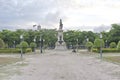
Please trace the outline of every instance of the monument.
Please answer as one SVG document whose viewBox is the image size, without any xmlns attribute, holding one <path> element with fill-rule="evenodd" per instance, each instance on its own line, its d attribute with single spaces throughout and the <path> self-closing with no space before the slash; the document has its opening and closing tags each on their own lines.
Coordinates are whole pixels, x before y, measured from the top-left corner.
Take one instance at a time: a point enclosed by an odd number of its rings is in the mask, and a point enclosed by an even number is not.
<svg viewBox="0 0 120 80">
<path fill-rule="evenodd" d="M 58 40 L 57 40 L 55 49 L 58 50 L 66 50 L 67 48 L 66 49 L 66 44 L 63 39 L 63 26 L 61 18 L 59 24 L 58 35 L 57 36 Z"/>
</svg>

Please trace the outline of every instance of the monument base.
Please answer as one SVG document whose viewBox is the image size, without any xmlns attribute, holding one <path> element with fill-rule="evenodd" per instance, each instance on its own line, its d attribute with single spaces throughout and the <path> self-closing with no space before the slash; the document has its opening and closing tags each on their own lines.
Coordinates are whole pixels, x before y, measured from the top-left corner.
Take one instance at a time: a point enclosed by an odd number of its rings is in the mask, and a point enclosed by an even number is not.
<svg viewBox="0 0 120 80">
<path fill-rule="evenodd" d="M 66 45 L 66 44 L 67 43 L 63 42 L 60 44 L 57 40 L 55 50 L 67 50 Z"/>
</svg>

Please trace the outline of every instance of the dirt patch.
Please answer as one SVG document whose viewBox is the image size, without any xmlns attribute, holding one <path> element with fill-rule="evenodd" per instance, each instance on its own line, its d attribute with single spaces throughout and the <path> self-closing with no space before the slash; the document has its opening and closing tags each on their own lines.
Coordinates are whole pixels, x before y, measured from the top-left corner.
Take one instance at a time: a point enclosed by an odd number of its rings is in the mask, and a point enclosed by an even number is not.
<svg viewBox="0 0 120 80">
<path fill-rule="evenodd" d="M 12 63 L 14 63 L 21 60 L 18 58 L 6 57 L 0 57 L 0 65 L 3 66 L 1 65 L 6 65 Z"/>
<path fill-rule="evenodd" d="M 120 64 L 120 56 L 108 56 L 103 58 L 106 60 L 114 63 Z"/>
</svg>

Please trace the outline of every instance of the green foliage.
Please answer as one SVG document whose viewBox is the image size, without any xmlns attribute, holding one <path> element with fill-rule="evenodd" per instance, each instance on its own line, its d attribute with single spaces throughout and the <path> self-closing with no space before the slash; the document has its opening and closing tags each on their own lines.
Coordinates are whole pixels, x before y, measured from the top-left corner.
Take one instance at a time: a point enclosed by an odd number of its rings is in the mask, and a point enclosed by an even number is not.
<svg viewBox="0 0 120 80">
<path fill-rule="evenodd" d="M 78 31 L 73 30 L 69 30 L 65 32 L 64 33 L 64 39 L 67 45 L 68 46 L 72 45 L 73 46 L 77 44 L 80 45 L 85 45 L 86 43 L 86 38 L 89 38 L 89 41 L 94 42 L 94 40 L 96 36 L 96 34 L 91 31 L 86 32 L 88 31 L 82 31 L 84 32 L 77 30 Z M 77 41 L 78 38 L 78 43 Z"/>
<path fill-rule="evenodd" d="M 20 53 L 21 50 L 16 48 L 17 49 L 13 48 L 3 48 L 5 49 L 0 49 L 0 53 Z"/>
<path fill-rule="evenodd" d="M 92 51 L 91 50 L 93 46 L 93 43 L 89 41 L 86 43 L 86 47 L 88 48 L 88 51 Z"/>
<path fill-rule="evenodd" d="M 29 30 L 19 29 L 15 31 L 5 30 L 0 31 L 0 38 L 5 42 L 3 43 L 7 44 L 6 48 L 10 47 L 9 48 L 14 47 L 14 45 L 19 44 L 21 42 L 20 37 L 20 35 L 23 35 L 23 40 L 27 42 L 29 45 L 32 41 L 33 43 L 33 39 L 36 38 L 37 47 L 39 47 L 40 34 L 41 36 L 42 34 L 42 38 L 45 39 L 44 45 L 47 47 L 54 47 L 57 40 L 57 30 L 55 29 L 42 29 L 39 31 Z M 67 46 L 74 46 L 78 43 L 78 45 L 80 45 L 84 46 L 86 43 L 86 38 L 89 38 L 89 42 L 90 40 L 93 44 L 96 38 L 99 38 L 99 33 L 95 33 L 91 31 L 87 31 L 73 30 L 69 30 L 67 31 L 66 31 L 62 34 L 64 34 L 64 41 L 66 42 Z M 112 24 L 112 27 L 110 31 L 108 32 L 102 32 L 104 42 L 105 41 L 107 40 L 107 44 L 110 44 L 112 42 L 118 43 L 118 42 L 120 39 L 120 25 L 116 24 Z M 77 41 L 78 38 L 78 42 Z"/>
<path fill-rule="evenodd" d="M 27 48 L 26 51 L 26 53 L 32 52 L 32 49 L 31 48 Z"/>
<path fill-rule="evenodd" d="M 93 52 L 99 53 L 97 48 L 93 48 L 92 51 Z"/>
<path fill-rule="evenodd" d="M 5 49 L 0 49 L 0 53 L 21 53 L 21 49 L 17 48 L 3 48 Z M 27 48 L 25 51 L 25 53 L 32 52 L 31 48 Z"/>
<path fill-rule="evenodd" d="M 119 50 L 116 48 L 103 48 L 102 51 L 103 53 L 116 52 L 120 52 L 120 50 Z"/>
<path fill-rule="evenodd" d="M 120 50 L 120 40 L 117 45 L 117 49 Z"/>
<path fill-rule="evenodd" d="M 72 30 L 70 30 L 64 33 L 64 39 L 68 46 L 69 45 L 76 45 L 77 44 L 77 40 L 78 38 L 79 32 Z"/>
<path fill-rule="evenodd" d="M 110 48 L 116 48 L 116 46 L 117 46 L 115 42 L 111 42 L 110 44 Z"/>
<path fill-rule="evenodd" d="M 17 43 L 16 48 L 21 48 L 20 44 L 18 44 Z"/>
<path fill-rule="evenodd" d="M 1 38 L 0 40 L 0 48 L 4 48 L 5 44 L 3 40 Z"/>
<path fill-rule="evenodd" d="M 104 53 L 108 53 L 112 52 L 113 53 L 120 52 L 120 50 L 119 50 L 116 48 L 102 48 L 102 52 Z M 93 47 L 92 52 L 95 52 L 99 53 L 99 50 L 95 48 L 94 49 Z"/>
<path fill-rule="evenodd" d="M 109 42 L 113 42 L 118 43 L 118 42 L 120 39 L 120 25 L 116 24 L 112 24 L 112 27 L 109 33 L 109 34 L 108 38 Z"/>
<path fill-rule="evenodd" d="M 103 40 L 104 39 L 95 39 L 94 44 L 95 49 L 96 48 L 100 48 L 102 46 L 103 48 L 105 44 Z"/>
<path fill-rule="evenodd" d="M 99 53 L 100 51 L 101 46 L 103 48 L 104 47 L 104 43 L 103 39 L 95 39 L 94 44 L 94 48 L 98 48 L 97 49 Z"/>
<path fill-rule="evenodd" d="M 8 48 L 8 44 L 5 44 L 5 48 Z"/>
<path fill-rule="evenodd" d="M 34 52 L 34 51 L 36 47 L 36 43 L 32 42 L 31 44 L 30 42 L 30 46 L 33 52 Z"/>
<path fill-rule="evenodd" d="M 29 46 L 27 42 L 26 41 L 22 41 L 20 44 L 21 49 L 22 48 L 24 54 L 26 51 L 26 50 L 28 47 Z"/>
</svg>

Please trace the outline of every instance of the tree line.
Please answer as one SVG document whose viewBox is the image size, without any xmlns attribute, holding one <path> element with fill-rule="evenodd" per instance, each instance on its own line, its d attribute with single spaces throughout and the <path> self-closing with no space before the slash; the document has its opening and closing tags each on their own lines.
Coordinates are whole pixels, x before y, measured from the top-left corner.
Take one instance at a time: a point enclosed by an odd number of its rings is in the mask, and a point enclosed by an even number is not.
<svg viewBox="0 0 120 80">
<path fill-rule="evenodd" d="M 40 45 L 40 38 L 42 34 L 42 39 L 44 39 L 44 47 L 48 48 L 46 47 L 52 48 L 54 47 L 57 40 L 57 30 L 55 29 L 42 29 L 38 31 L 36 30 L 31 30 L 33 29 L 29 30 L 19 29 L 14 31 L 8 30 L 4 30 L 0 31 L 0 35 L 1 41 L 2 39 L 5 44 L 5 47 L 10 48 L 17 46 L 21 41 L 20 36 L 23 35 L 23 40 L 27 42 L 29 46 L 30 44 L 30 43 L 34 42 L 35 39 L 35 42 L 37 45 L 38 48 Z M 85 45 L 87 41 L 88 40 L 93 43 L 94 43 L 95 39 L 99 38 L 100 37 L 100 33 L 95 33 L 91 31 L 86 31 L 72 30 L 68 30 L 63 33 L 64 35 L 64 40 L 69 48 L 70 45 L 73 46 L 77 44 L 80 45 Z M 102 38 L 105 43 L 105 46 L 109 47 L 111 42 L 113 42 L 117 44 L 119 42 L 120 38 L 120 25 L 116 24 L 112 24 L 111 26 L 112 26 L 110 31 L 108 32 L 104 32 L 106 31 L 101 32 L 102 36 L 103 36 Z M 0 46 L 2 45 L 0 42 Z"/>
</svg>

